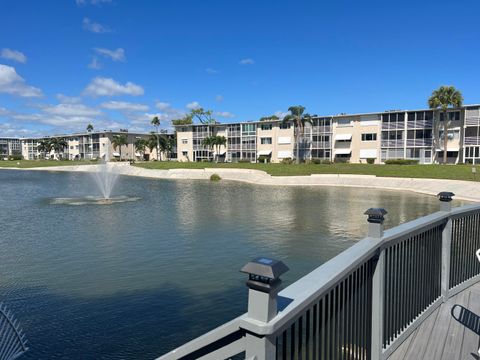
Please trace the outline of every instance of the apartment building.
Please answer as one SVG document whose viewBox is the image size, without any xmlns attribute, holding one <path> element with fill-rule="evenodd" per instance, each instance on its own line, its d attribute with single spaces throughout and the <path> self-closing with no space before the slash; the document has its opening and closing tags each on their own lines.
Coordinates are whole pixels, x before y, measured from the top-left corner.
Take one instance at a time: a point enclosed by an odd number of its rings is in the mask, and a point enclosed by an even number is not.
<svg viewBox="0 0 480 360">
<path fill-rule="evenodd" d="M 443 114 L 437 111 L 428 109 L 418 110 L 394 110 L 377 113 L 349 114 L 342 114 L 330 116 L 313 116 L 311 123 L 306 124 L 302 143 L 298 145 L 301 157 L 307 159 L 320 159 L 338 162 L 363 163 L 370 161 L 382 163 L 390 159 L 413 159 L 422 164 L 440 162 L 443 157 Z M 177 126 L 178 161 L 211 161 L 215 159 L 228 162 L 247 161 L 254 162 L 267 159 L 272 162 L 279 162 L 287 158 L 294 158 L 296 154 L 296 130 L 294 123 L 277 120 L 221 124 Z M 449 126 L 447 147 L 449 163 L 480 163 L 480 105 L 467 105 L 459 109 L 452 109 L 448 111 Z M 217 150 L 203 145 L 203 140 L 212 135 L 225 136 L 228 142 Z"/>
<path fill-rule="evenodd" d="M 7 159 L 9 156 L 13 155 L 17 155 L 21 154 L 21 142 L 19 138 L 7 137 L 0 137 L 0 159 Z"/>
<path fill-rule="evenodd" d="M 93 159 L 108 159 L 106 160 L 121 159 L 148 160 L 157 158 L 156 149 L 151 150 L 147 148 L 144 152 L 139 152 L 135 147 L 135 142 L 139 139 L 146 139 L 150 138 L 151 134 L 107 131 L 92 132 L 63 135 L 58 135 L 47 137 L 27 138 L 21 139 L 21 152 L 24 159 L 31 160 L 45 158 L 55 158 L 59 156 L 53 150 L 48 153 L 42 152 L 38 150 L 38 145 L 40 141 L 53 138 L 60 138 L 65 139 L 67 145 L 61 153 L 61 157 L 68 160 Z M 112 143 L 115 135 L 127 135 L 127 144 L 121 147 L 114 147 Z M 166 154 L 161 154 L 161 160 L 166 160 Z M 173 157 L 175 154 L 175 149 L 169 155 Z M 174 134 L 163 134 L 172 138 Z"/>
</svg>

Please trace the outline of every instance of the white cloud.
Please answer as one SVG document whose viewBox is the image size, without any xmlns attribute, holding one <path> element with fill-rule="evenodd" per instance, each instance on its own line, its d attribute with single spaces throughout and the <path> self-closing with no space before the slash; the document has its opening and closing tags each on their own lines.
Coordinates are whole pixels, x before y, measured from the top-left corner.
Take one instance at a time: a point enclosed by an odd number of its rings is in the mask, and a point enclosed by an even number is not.
<svg viewBox="0 0 480 360">
<path fill-rule="evenodd" d="M 60 103 L 76 104 L 81 102 L 81 98 L 79 97 L 71 97 L 60 93 L 56 95 L 56 97 Z"/>
<path fill-rule="evenodd" d="M 27 61 L 27 57 L 21 52 L 16 50 L 12 50 L 7 48 L 3 48 L 1 51 L 0 56 L 1 57 L 5 59 L 12 60 L 21 63 L 26 63 Z"/>
<path fill-rule="evenodd" d="M 142 87 L 131 82 L 128 82 L 123 85 L 110 78 L 96 77 L 90 83 L 85 89 L 83 93 L 85 95 L 94 96 L 106 96 L 125 95 L 138 96 L 144 94 L 144 90 Z"/>
<path fill-rule="evenodd" d="M 109 58 L 114 61 L 125 61 L 125 53 L 124 49 L 120 48 L 118 48 L 115 50 L 111 50 L 103 48 L 95 48 L 95 51 L 99 54 L 105 57 Z"/>
<path fill-rule="evenodd" d="M 88 68 L 97 70 L 100 69 L 101 69 L 101 65 L 96 56 L 93 56 L 92 59 L 92 61 L 88 64 Z"/>
<path fill-rule="evenodd" d="M 42 111 L 47 114 L 60 116 L 63 117 L 91 117 L 100 115 L 102 111 L 92 108 L 86 106 L 86 105 L 78 103 L 62 103 L 55 105 L 50 105 L 42 107 Z"/>
<path fill-rule="evenodd" d="M 191 110 L 200 108 L 201 106 L 199 102 L 195 101 L 192 102 L 187 104 L 186 107 L 187 108 Z"/>
<path fill-rule="evenodd" d="M 171 108 L 171 107 L 170 103 L 163 102 L 157 101 L 155 104 L 156 107 L 160 110 L 167 110 Z"/>
<path fill-rule="evenodd" d="M 285 116 L 289 114 L 289 112 L 279 111 L 281 110 L 277 111 L 273 114 L 276 115 L 278 117 L 280 118 L 278 119 L 283 119 Z"/>
<path fill-rule="evenodd" d="M 140 111 L 140 112 L 149 110 L 148 106 L 143 104 L 126 102 L 120 101 L 108 101 L 110 102 L 105 102 L 100 105 L 102 107 L 106 109 L 130 112 L 135 111 Z"/>
<path fill-rule="evenodd" d="M 215 101 L 218 102 L 222 102 L 224 99 L 225 98 L 221 95 L 217 95 L 215 98 Z"/>
<path fill-rule="evenodd" d="M 239 64 L 244 65 L 252 65 L 256 62 L 252 59 L 250 58 L 247 58 L 240 60 Z"/>
<path fill-rule="evenodd" d="M 112 31 L 111 29 L 105 26 L 98 23 L 93 22 L 88 18 L 84 18 L 83 21 L 83 29 L 94 33 L 107 33 Z"/>
<path fill-rule="evenodd" d="M 218 74 L 219 72 L 218 70 L 211 68 L 207 68 L 204 70 L 208 73 L 213 74 Z"/>
<path fill-rule="evenodd" d="M 18 96 L 25 97 L 38 97 L 42 96 L 42 92 L 40 89 L 26 84 L 25 80 L 20 76 L 16 72 L 15 68 L 5 65 L 0 64 L 0 93 L 6 93 Z"/>
<path fill-rule="evenodd" d="M 218 111 L 213 113 L 215 114 L 213 115 L 220 117 L 227 118 L 231 118 L 235 117 L 235 115 L 227 111 Z"/>
</svg>

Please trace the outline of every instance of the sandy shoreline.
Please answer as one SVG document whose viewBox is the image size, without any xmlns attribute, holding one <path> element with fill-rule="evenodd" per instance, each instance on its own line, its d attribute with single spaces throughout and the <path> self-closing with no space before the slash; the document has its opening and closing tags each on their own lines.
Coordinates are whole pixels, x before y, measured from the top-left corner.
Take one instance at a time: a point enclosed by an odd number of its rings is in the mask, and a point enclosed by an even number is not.
<svg viewBox="0 0 480 360">
<path fill-rule="evenodd" d="M 480 182 L 475 182 L 456 180 L 408 178 L 378 177 L 371 175 L 325 174 L 315 174 L 308 176 L 272 176 L 263 171 L 247 169 L 221 168 L 193 169 L 179 169 L 161 170 L 147 169 L 131 166 L 126 163 L 115 164 L 115 168 L 118 173 L 123 175 L 163 179 L 177 179 L 208 180 L 213 173 L 218 174 L 223 180 L 238 181 L 259 185 L 274 186 L 342 186 L 347 187 L 370 188 L 415 192 L 434 196 L 443 191 L 450 191 L 456 194 L 455 198 L 469 201 L 480 202 Z M 90 171 L 98 165 L 82 165 L 78 166 L 67 166 L 32 168 L 25 169 L 15 168 L 0 168 L 1 169 L 37 171 L 72 171 L 85 172 Z"/>
</svg>

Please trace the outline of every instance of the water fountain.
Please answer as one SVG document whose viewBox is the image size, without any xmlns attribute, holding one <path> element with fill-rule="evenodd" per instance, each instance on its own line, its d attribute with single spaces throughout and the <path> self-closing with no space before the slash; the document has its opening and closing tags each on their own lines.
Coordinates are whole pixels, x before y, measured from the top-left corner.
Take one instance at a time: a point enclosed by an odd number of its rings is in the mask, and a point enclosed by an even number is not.
<svg viewBox="0 0 480 360">
<path fill-rule="evenodd" d="M 88 196 L 80 198 L 56 198 L 51 201 L 51 204 L 82 205 L 90 204 L 99 205 L 110 205 L 116 203 L 138 201 L 139 197 L 119 196 L 112 196 L 112 192 L 118 179 L 117 165 L 109 162 L 108 149 L 103 160 L 102 159 L 100 164 L 94 166 L 93 170 L 89 171 L 96 184 L 101 196 Z"/>
</svg>

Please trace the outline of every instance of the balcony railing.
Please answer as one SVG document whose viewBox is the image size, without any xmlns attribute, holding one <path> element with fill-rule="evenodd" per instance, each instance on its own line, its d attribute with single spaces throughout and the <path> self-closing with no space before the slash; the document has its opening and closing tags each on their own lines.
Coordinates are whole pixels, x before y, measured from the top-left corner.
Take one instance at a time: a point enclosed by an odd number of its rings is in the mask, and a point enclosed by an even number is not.
<svg viewBox="0 0 480 360">
<path fill-rule="evenodd" d="M 480 127 L 480 117 L 466 117 L 465 121 L 465 125 L 468 126 L 473 126 Z"/>
<path fill-rule="evenodd" d="M 312 133 L 313 135 L 322 134 L 327 134 L 332 132 L 332 130 L 330 126 L 323 126 L 321 127 L 312 127 Z"/>
<path fill-rule="evenodd" d="M 396 130 L 396 129 L 400 130 L 404 129 L 405 125 L 405 123 L 403 122 L 382 122 L 382 130 Z"/>
<path fill-rule="evenodd" d="M 404 148 L 404 140 L 400 139 L 401 140 L 382 140 L 381 142 L 381 146 L 384 147 Z"/>
<path fill-rule="evenodd" d="M 312 144 L 312 149 L 330 149 L 331 147 L 331 142 L 316 142 L 314 141 L 310 144 Z"/>
<path fill-rule="evenodd" d="M 426 138 L 428 139 L 407 139 L 407 144 L 406 142 L 407 147 L 428 147 L 432 146 L 434 140 Z"/>
<path fill-rule="evenodd" d="M 240 354 L 243 359 L 367 359 L 380 360 L 387 359 L 400 344 L 436 309 L 445 301 L 480 280 L 480 262 L 476 260 L 475 252 L 480 246 L 480 205 L 472 205 L 451 209 L 451 193 L 440 193 L 440 211 L 383 232 L 383 217 L 386 212 L 382 209 L 369 209 L 366 213 L 369 217 L 369 236 L 278 293 L 283 309 L 277 313 L 276 277 L 264 287 L 249 286 L 249 312 L 159 358 L 159 360 L 198 359 L 227 359 Z M 252 282 L 257 283 L 262 279 L 249 277 Z"/>
<path fill-rule="evenodd" d="M 476 136 L 478 137 L 465 137 L 464 145 L 480 145 L 480 136 Z"/>
<path fill-rule="evenodd" d="M 417 120 L 415 121 L 407 121 L 407 128 L 410 129 L 432 129 L 433 127 L 433 120 Z"/>
</svg>

